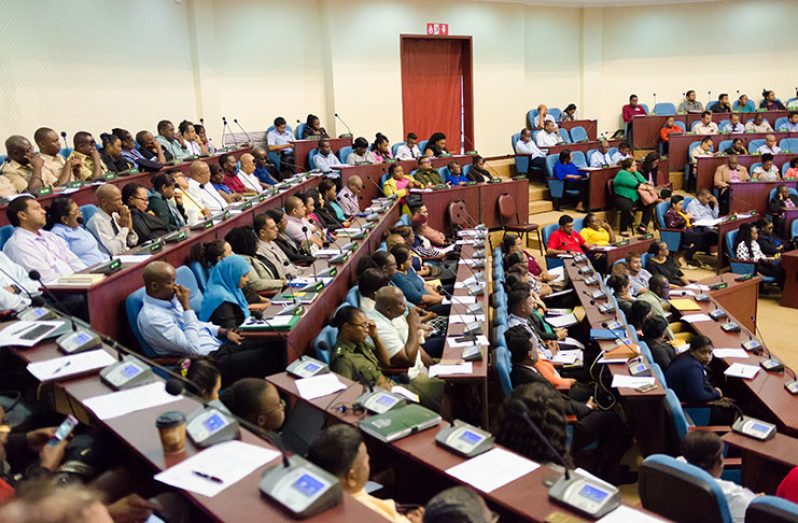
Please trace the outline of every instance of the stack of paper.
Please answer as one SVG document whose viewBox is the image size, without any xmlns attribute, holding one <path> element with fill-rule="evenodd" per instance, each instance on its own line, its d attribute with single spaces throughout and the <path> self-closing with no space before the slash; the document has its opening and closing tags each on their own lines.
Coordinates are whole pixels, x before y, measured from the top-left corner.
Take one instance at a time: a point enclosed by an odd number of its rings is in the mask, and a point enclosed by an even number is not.
<svg viewBox="0 0 798 523">
<path fill-rule="evenodd" d="M 701 310 L 701 307 L 692 299 L 671 299 L 670 303 L 672 307 L 680 311 L 688 311 Z"/>
<path fill-rule="evenodd" d="M 642 386 L 656 383 L 656 378 L 652 377 L 637 377 L 619 374 L 613 376 L 611 387 L 616 388 L 637 388 Z"/>
<path fill-rule="evenodd" d="M 738 363 L 733 363 L 724 373 L 726 376 L 743 378 L 746 379 L 752 379 L 756 376 L 760 369 L 758 366 L 753 365 L 749 365 Z"/>
<path fill-rule="evenodd" d="M 574 314 L 566 314 L 566 315 L 546 317 L 546 320 L 551 326 L 561 328 L 566 328 L 579 323 Z"/>
<path fill-rule="evenodd" d="M 473 374 L 473 366 L 472 362 L 463 362 L 465 363 L 453 364 L 454 365 L 440 364 L 434 365 L 429 368 L 429 377 L 443 376 L 465 374 Z"/>
<path fill-rule="evenodd" d="M 339 381 L 337 375 L 332 373 L 330 373 L 303 379 L 298 379 L 295 383 L 299 394 L 303 399 L 310 400 L 328 395 L 337 392 L 346 388 L 344 384 Z"/>
<path fill-rule="evenodd" d="M 681 316 L 681 320 L 687 323 L 693 323 L 709 321 L 713 321 L 711 317 L 706 314 L 699 313 L 697 314 L 693 314 L 685 315 Z"/>
<path fill-rule="evenodd" d="M 561 350 L 551 358 L 551 362 L 560 363 L 564 365 L 572 365 L 579 361 L 583 361 L 583 352 L 580 350 Z"/>
<path fill-rule="evenodd" d="M 37 344 L 42 340 L 48 337 L 57 335 L 56 331 L 66 324 L 62 321 L 18 321 L 8 325 L 0 331 L 0 347 L 9 346 L 31 347 Z"/>
<path fill-rule="evenodd" d="M 179 400 L 182 396 L 168 394 L 165 390 L 165 382 L 159 381 L 131 389 L 111 393 L 87 399 L 84 403 L 100 420 L 112 419 L 132 412 L 170 403 Z"/>
<path fill-rule="evenodd" d="M 489 451 L 455 466 L 446 471 L 449 475 L 461 481 L 471 485 L 482 492 L 491 492 L 513 481 L 526 475 L 539 468 L 539 464 L 501 448 L 495 448 Z"/>
<path fill-rule="evenodd" d="M 713 353 L 714 357 L 721 358 L 747 358 L 749 357 L 747 353 L 744 349 L 738 348 L 714 348 Z"/>
</svg>

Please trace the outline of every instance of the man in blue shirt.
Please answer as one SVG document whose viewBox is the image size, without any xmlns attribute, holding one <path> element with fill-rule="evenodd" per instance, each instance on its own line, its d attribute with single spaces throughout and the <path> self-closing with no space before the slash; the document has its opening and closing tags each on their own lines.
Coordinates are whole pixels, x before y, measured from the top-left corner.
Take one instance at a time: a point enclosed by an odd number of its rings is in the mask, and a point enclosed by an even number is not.
<svg viewBox="0 0 798 523">
<path fill-rule="evenodd" d="M 271 185 L 275 185 L 279 182 L 274 178 L 273 174 L 276 173 L 276 169 L 269 159 L 266 150 L 261 147 L 257 146 L 253 148 L 251 153 L 255 160 L 255 169 L 254 173 L 261 182 Z"/>
<path fill-rule="evenodd" d="M 788 122 L 787 122 L 781 126 L 780 131 L 794 132 L 798 132 L 798 112 L 790 113 Z"/>
<path fill-rule="evenodd" d="M 449 173 L 447 177 L 447 182 L 451 185 L 464 185 L 468 183 L 467 177 L 462 173 L 462 169 L 460 163 L 455 161 L 448 164 Z"/>
<path fill-rule="evenodd" d="M 176 283 L 176 269 L 167 262 L 153 261 L 146 267 L 143 276 L 146 294 L 137 320 L 137 324 L 143 338 L 159 356 L 211 356 L 222 372 L 222 383 L 228 385 L 243 377 L 261 377 L 275 372 L 283 367 L 282 356 L 278 357 L 272 352 L 271 357 L 252 340 L 245 340 L 236 331 L 199 321 L 190 304 L 190 290 Z"/>
<path fill-rule="evenodd" d="M 101 247 L 96 237 L 83 226 L 83 218 L 80 208 L 71 198 L 65 197 L 54 198 L 48 210 L 48 220 L 50 224 L 52 233 L 60 237 L 67 243 L 69 250 L 73 253 L 88 267 L 107 261 L 112 257 L 105 248 Z"/>
</svg>

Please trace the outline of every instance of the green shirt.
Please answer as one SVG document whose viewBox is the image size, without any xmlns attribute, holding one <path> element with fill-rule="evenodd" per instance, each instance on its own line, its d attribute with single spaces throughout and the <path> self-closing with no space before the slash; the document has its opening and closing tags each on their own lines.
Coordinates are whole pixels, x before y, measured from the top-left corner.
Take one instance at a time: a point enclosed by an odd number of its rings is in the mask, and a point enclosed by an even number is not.
<svg viewBox="0 0 798 523">
<path fill-rule="evenodd" d="M 380 365 L 377 357 L 374 352 L 374 347 L 369 343 L 354 344 L 338 338 L 334 350 L 331 367 L 332 371 L 345 377 L 359 381 L 364 379 L 376 384 L 381 382 L 384 376 L 380 370 Z"/>
<path fill-rule="evenodd" d="M 636 188 L 641 184 L 645 184 L 646 180 L 641 174 L 624 170 L 620 170 L 614 179 L 613 188 L 616 195 L 627 198 L 635 202 L 640 198 Z"/>
<path fill-rule="evenodd" d="M 424 185 L 436 185 L 445 183 L 440 176 L 437 170 L 433 169 L 428 169 L 426 170 L 418 170 L 413 174 L 413 178 L 418 182 Z"/>
</svg>

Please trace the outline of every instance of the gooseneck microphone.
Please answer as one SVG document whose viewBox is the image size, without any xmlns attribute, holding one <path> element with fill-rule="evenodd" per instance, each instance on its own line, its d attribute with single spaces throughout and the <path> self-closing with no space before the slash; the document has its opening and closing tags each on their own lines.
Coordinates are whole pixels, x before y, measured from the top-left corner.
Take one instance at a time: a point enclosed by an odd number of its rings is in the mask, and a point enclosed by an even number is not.
<svg viewBox="0 0 798 523">
<path fill-rule="evenodd" d="M 252 143 L 251 139 L 248 133 L 241 125 L 238 121 L 236 117 L 233 120 L 235 124 L 239 127 L 246 137 L 247 139 L 247 143 L 241 145 L 247 145 Z"/>
<path fill-rule="evenodd" d="M 336 111 L 334 114 L 335 118 L 339 120 L 346 127 L 348 136 L 342 135 L 338 137 L 345 138 L 351 138 L 353 135 L 351 129 L 346 123 L 339 115 Z"/>
</svg>

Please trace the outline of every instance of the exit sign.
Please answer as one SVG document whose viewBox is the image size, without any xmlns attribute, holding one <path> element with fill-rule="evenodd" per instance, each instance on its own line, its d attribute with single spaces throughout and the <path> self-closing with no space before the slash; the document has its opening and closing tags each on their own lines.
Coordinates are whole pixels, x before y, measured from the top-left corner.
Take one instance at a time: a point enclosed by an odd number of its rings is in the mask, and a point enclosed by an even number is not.
<svg viewBox="0 0 798 523">
<path fill-rule="evenodd" d="M 435 36 L 444 35 L 449 35 L 448 24 L 430 23 L 426 23 L 426 34 Z"/>
</svg>

